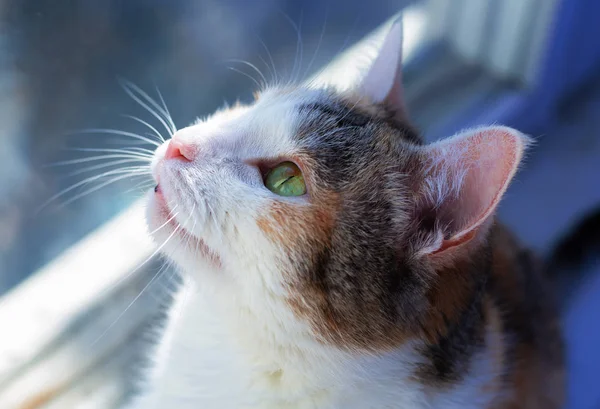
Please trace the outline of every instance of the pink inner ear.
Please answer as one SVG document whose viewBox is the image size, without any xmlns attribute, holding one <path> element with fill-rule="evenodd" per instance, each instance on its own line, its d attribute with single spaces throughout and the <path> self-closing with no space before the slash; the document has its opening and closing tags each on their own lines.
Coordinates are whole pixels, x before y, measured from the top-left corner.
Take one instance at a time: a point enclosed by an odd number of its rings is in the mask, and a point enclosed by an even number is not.
<svg viewBox="0 0 600 409">
<path fill-rule="evenodd" d="M 513 129 L 502 127 L 491 127 L 472 130 L 428 147 L 431 163 L 426 180 L 429 197 L 434 200 L 440 219 L 439 224 L 447 228 L 444 234 L 446 238 L 437 251 L 463 243 L 476 235 L 473 233 L 491 216 L 515 173 L 521 160 L 528 138 Z"/>
</svg>

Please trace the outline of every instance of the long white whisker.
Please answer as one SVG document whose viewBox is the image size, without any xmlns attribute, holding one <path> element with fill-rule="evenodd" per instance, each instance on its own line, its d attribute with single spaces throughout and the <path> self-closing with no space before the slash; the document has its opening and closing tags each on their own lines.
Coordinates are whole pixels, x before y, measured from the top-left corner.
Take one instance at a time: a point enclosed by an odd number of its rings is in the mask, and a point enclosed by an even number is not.
<svg viewBox="0 0 600 409">
<path fill-rule="evenodd" d="M 128 173 L 114 177 L 109 180 L 78 194 L 62 203 L 63 207 L 77 200 L 94 192 L 103 188 L 104 187 L 123 179 L 130 178 L 134 177 L 147 176 L 147 172 L 134 173 L 133 171 Z"/>
<path fill-rule="evenodd" d="M 274 74 L 271 69 L 271 68 L 266 61 L 261 55 L 258 55 L 258 57 L 268 71 L 268 75 L 269 75 L 272 81 L 274 81 Z M 266 86 L 268 86 L 268 82 L 267 81 Z"/>
<path fill-rule="evenodd" d="M 235 62 L 249 66 L 251 68 L 258 73 L 261 78 L 262 82 L 262 86 L 259 87 L 262 88 L 266 87 L 267 81 L 265 77 L 261 71 L 253 64 L 247 61 L 238 59 L 229 59 L 228 62 Z"/>
<path fill-rule="evenodd" d="M 46 165 L 43 167 L 52 167 L 70 165 L 82 163 L 86 163 L 100 160 L 109 159 L 121 159 L 126 158 L 140 161 L 151 162 L 151 157 L 141 157 L 136 155 L 120 154 L 109 154 L 107 155 L 101 155 L 82 158 L 70 160 L 61 161 Z"/>
<path fill-rule="evenodd" d="M 149 262 L 167 243 L 175 233 L 178 230 L 174 230 L 172 234 L 164 241 L 162 245 L 155 249 L 154 252 L 134 269 L 103 290 L 100 295 L 104 295 L 113 289 L 119 286 L 122 282 L 126 280 L 130 277 L 137 271 Z M 175 213 L 165 222 L 151 232 L 149 234 L 154 234 L 165 226 L 180 213 Z M 177 208 L 177 204 L 173 208 L 174 211 Z"/>
<path fill-rule="evenodd" d="M 135 116 L 126 114 L 124 114 L 121 116 L 131 119 L 140 123 L 144 125 L 150 129 L 150 130 L 154 133 L 149 135 L 157 136 L 158 137 L 160 141 L 165 142 L 165 140 L 161 133 L 153 126 L 147 122 Z"/>
<path fill-rule="evenodd" d="M 146 150 L 139 150 L 142 148 L 137 148 L 133 147 L 125 149 L 126 148 L 113 149 L 115 148 L 89 148 L 73 147 L 64 149 L 68 151 L 85 152 L 101 153 L 122 155 L 126 155 L 129 157 L 134 157 L 146 159 L 151 161 L 154 155 L 152 151 Z"/>
<path fill-rule="evenodd" d="M 103 295 L 115 288 L 119 286 L 122 282 L 130 277 L 141 268 L 151 260 L 167 243 L 176 232 L 177 230 L 176 228 L 169 237 L 149 256 L 133 270 L 129 272 L 124 276 L 119 278 L 116 282 L 112 284 L 107 288 L 106 288 L 100 293 Z M 158 231 L 165 226 L 179 214 L 175 213 L 164 223 L 152 232 L 149 234 L 152 234 Z M 177 206 L 177 205 L 173 207 L 173 211 Z M 107 333 L 105 331 L 103 334 Z"/>
<path fill-rule="evenodd" d="M 129 147 L 124 150 L 135 151 L 142 153 L 142 152 L 147 154 L 151 157 L 153 157 L 155 152 L 155 151 L 149 149 L 138 147 Z"/>
<path fill-rule="evenodd" d="M 160 143 L 156 141 L 140 135 L 130 132 L 115 129 L 103 128 L 90 128 L 74 132 L 68 133 L 72 135 L 81 134 L 111 134 L 123 136 L 127 136 L 132 138 L 144 141 L 157 147 L 159 147 Z"/>
<path fill-rule="evenodd" d="M 153 180 L 147 180 L 139 183 L 135 185 L 131 188 L 124 191 L 123 190 L 123 194 L 125 194 L 131 192 L 135 190 L 140 190 L 138 191 L 142 192 L 146 191 L 156 184 Z"/>
<path fill-rule="evenodd" d="M 118 322 L 127 312 L 133 305 L 142 295 L 154 282 L 161 274 L 165 269 L 163 265 L 158 271 L 152 278 L 143 288 L 139 293 L 127 306 L 115 319 L 92 343 L 89 347 L 93 347 L 108 331 L 114 327 Z M 171 236 L 166 240 L 168 241 L 177 230 L 175 230 Z"/>
<path fill-rule="evenodd" d="M 227 68 L 231 70 L 239 73 L 252 80 L 256 85 L 259 89 L 262 88 L 260 84 L 255 78 L 248 74 L 244 72 L 233 67 L 228 66 Z"/>
<path fill-rule="evenodd" d="M 101 174 L 89 177 L 81 181 L 74 184 L 69 187 L 62 190 L 54 195 L 46 201 L 36 210 L 37 212 L 58 198 L 71 191 L 87 183 L 89 183 L 107 176 L 127 174 L 126 176 L 131 176 L 132 172 L 128 169 L 117 169 L 108 171 Z M 145 173 L 149 173 L 148 167 L 140 167 L 140 172 L 143 168 Z"/>
<path fill-rule="evenodd" d="M 178 212 L 174 214 L 161 225 L 149 233 L 149 235 L 153 235 L 173 220 L 179 213 L 180 212 Z M 172 209 L 171 212 L 173 212 L 178 206 L 179 205 L 175 205 Z"/>
<path fill-rule="evenodd" d="M 119 80 L 122 86 L 127 94 L 156 118 L 164 126 L 167 131 L 169 135 L 173 135 L 176 131 L 176 129 L 169 126 L 165 120 L 167 117 L 167 113 L 146 93 L 142 90 L 136 85 L 128 81 L 124 80 Z M 152 109 L 148 104 L 152 105 L 156 110 Z M 141 101 L 143 97 L 147 102 Z"/>
<path fill-rule="evenodd" d="M 123 79 L 119 80 L 123 86 L 124 85 L 131 90 L 135 91 L 139 96 L 143 98 L 157 110 L 156 112 L 162 115 L 164 119 L 168 119 L 169 116 L 167 110 L 163 107 L 162 107 L 151 97 L 146 92 L 133 82 Z M 160 96 L 160 91 L 159 94 Z"/>
<path fill-rule="evenodd" d="M 90 148 L 74 147 L 69 148 L 64 149 L 66 150 L 76 151 L 83 152 L 96 152 L 119 153 L 136 153 L 143 154 L 148 157 L 152 158 L 154 151 L 142 148 L 137 147 L 121 148 Z M 139 152 L 132 152 L 137 151 Z"/>
<path fill-rule="evenodd" d="M 153 110 L 144 102 L 139 98 L 132 92 L 127 88 L 125 88 L 126 93 L 135 101 L 141 106 L 144 108 L 160 122 L 164 127 L 167 131 L 168 135 L 170 135 L 174 134 L 174 132 L 160 115 Z"/>
<path fill-rule="evenodd" d="M 153 276 L 153 277 L 140 292 L 128 305 L 122 313 L 114 320 L 112 324 L 108 326 L 104 332 L 94 341 L 93 346 L 100 339 L 110 330 L 141 296 L 144 292 L 156 279 L 161 271 L 163 271 L 163 268 L 161 268 L 158 273 Z M 182 227 L 180 223 L 178 225 L 163 243 L 161 246 L 156 249 L 154 253 L 139 266 L 135 270 L 128 274 L 128 276 L 137 270 L 162 249 Z M 152 234 L 167 224 L 176 217 L 178 213 L 174 215 L 156 230 L 149 234 Z M 185 223 L 191 218 L 195 209 L 195 203 L 187 219 Z"/>
<path fill-rule="evenodd" d="M 110 137 L 112 138 L 107 138 L 103 140 L 103 143 L 108 143 L 114 145 L 118 144 L 119 145 L 125 145 L 129 147 L 144 145 L 147 145 L 147 142 L 143 141 L 126 139 L 122 139 L 114 137 Z M 145 135 L 149 135 L 151 138 L 155 139 L 155 135 L 151 133 L 145 133 Z"/>
<path fill-rule="evenodd" d="M 167 118 L 172 128 L 174 134 L 177 130 L 177 128 L 175 125 L 169 110 L 162 95 L 162 94 L 157 86 L 155 88 L 157 92 L 158 95 Z"/>
<path fill-rule="evenodd" d="M 113 166 L 131 163 L 136 163 L 141 161 L 141 159 L 123 159 L 121 160 L 117 160 L 99 164 L 79 169 L 69 173 L 68 176 L 73 176 L 84 173 Z M 129 167 L 124 168 L 120 167 L 119 169 L 128 169 Z"/>
<path fill-rule="evenodd" d="M 274 82 L 274 83 L 278 83 L 279 79 L 277 73 L 276 67 L 274 61 L 270 52 L 268 48 L 262 39 L 257 35 L 257 37 L 262 46 L 266 52 L 272 67 L 272 78 Z"/>
<path fill-rule="evenodd" d="M 154 137 L 155 135 L 153 133 L 149 132 L 144 132 L 144 135 L 146 135 L 150 137 Z M 165 142 L 167 141 L 165 140 L 164 140 Z"/>
</svg>

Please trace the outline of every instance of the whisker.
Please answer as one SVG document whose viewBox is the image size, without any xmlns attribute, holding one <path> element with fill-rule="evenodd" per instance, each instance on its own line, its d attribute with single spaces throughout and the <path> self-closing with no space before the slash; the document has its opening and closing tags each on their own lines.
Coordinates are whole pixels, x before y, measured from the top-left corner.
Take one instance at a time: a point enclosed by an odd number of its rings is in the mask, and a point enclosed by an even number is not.
<svg viewBox="0 0 600 409">
<path fill-rule="evenodd" d="M 128 80 L 121 78 L 119 81 L 121 85 L 131 90 L 136 92 L 139 96 L 143 98 L 157 110 L 157 113 L 161 114 L 164 119 L 168 119 L 169 115 L 167 110 L 164 104 L 164 100 L 162 100 L 162 96 L 158 90 L 158 88 L 156 88 L 161 99 L 163 103 L 163 107 L 159 105 L 154 98 L 150 97 L 144 90 L 134 83 Z"/>
<path fill-rule="evenodd" d="M 272 67 L 272 78 L 273 82 L 277 84 L 279 80 L 275 64 L 271 54 L 268 48 L 260 36 L 256 35 L 256 36 L 264 49 L 266 51 L 267 55 Z"/>
<path fill-rule="evenodd" d="M 124 191 L 123 190 L 123 194 L 126 194 L 131 192 L 138 189 L 138 193 L 143 193 L 143 192 L 148 190 L 157 184 L 152 180 L 147 180 L 139 183 L 135 185 L 131 188 Z"/>
<path fill-rule="evenodd" d="M 144 135 L 151 137 L 154 137 L 155 135 L 153 133 L 149 132 L 144 132 Z M 166 142 L 166 140 L 162 140 L 165 142 Z"/>
<path fill-rule="evenodd" d="M 147 234 L 152 235 L 154 234 L 160 230 L 174 219 L 180 213 L 178 212 L 174 214 L 161 225 L 152 231 Z M 179 205 L 175 205 L 171 210 L 172 213 L 178 206 Z"/>
<path fill-rule="evenodd" d="M 68 147 L 63 150 L 82 152 L 93 152 L 110 153 L 121 154 L 136 155 L 151 158 L 154 156 L 154 151 L 147 149 L 138 147 L 118 148 L 95 148 L 73 147 Z"/>
<path fill-rule="evenodd" d="M 158 137 L 160 141 L 165 142 L 165 140 L 160 132 L 153 126 L 147 122 L 135 116 L 126 114 L 124 114 L 121 116 L 131 119 L 140 123 L 152 130 L 153 134 L 149 134 Z"/>
<path fill-rule="evenodd" d="M 135 148 L 121 148 L 117 149 L 113 148 L 90 148 L 74 147 L 63 149 L 68 151 L 85 152 L 91 152 L 98 153 L 115 154 L 126 155 L 129 157 L 137 157 L 144 158 L 150 160 L 152 159 L 153 155 L 152 151 L 146 151 L 148 150 L 140 151 Z M 101 157 L 102 155 L 98 155 Z"/>
<path fill-rule="evenodd" d="M 111 325 L 108 326 L 92 344 L 92 346 L 96 344 L 123 316 L 131 307 L 141 296 L 145 291 L 148 288 L 155 282 L 160 272 L 164 271 L 164 266 L 159 269 L 159 270 L 140 292 L 128 305 L 123 312 L 118 315 Z M 146 263 L 155 255 L 171 240 L 174 235 L 182 229 L 182 225 L 178 223 L 177 227 L 173 231 L 167 238 L 162 245 L 157 248 L 154 253 L 135 269 L 130 273 L 126 276 L 129 276 L 139 269 Z M 151 235 L 163 227 L 176 217 L 180 213 L 178 212 L 154 231 L 150 233 Z M 195 203 L 187 219 L 185 223 L 191 218 L 195 209 Z"/>
<path fill-rule="evenodd" d="M 88 134 L 110 134 L 130 137 L 136 139 L 144 141 L 157 147 L 161 145 L 156 141 L 148 138 L 135 133 L 115 129 L 103 128 L 91 128 L 69 133 L 67 135 Z"/>
<path fill-rule="evenodd" d="M 179 227 L 174 230 L 164 242 L 154 250 L 152 254 L 150 255 L 135 268 L 123 276 L 113 283 L 107 288 L 103 289 L 100 295 L 103 295 L 111 291 L 138 271 L 157 255 L 179 229 Z M 118 321 L 125 313 L 141 295 L 141 292 L 138 296 L 112 324 L 102 332 L 92 344 L 92 346 L 96 344 Z M 152 232 L 149 234 L 153 234 L 165 226 L 180 213 L 175 213 L 164 223 Z M 172 210 L 173 211 L 179 206 L 175 205 Z M 164 267 L 168 266 L 167 262 L 163 266 Z"/>
<path fill-rule="evenodd" d="M 266 87 L 267 81 L 265 77 L 261 71 L 253 64 L 247 61 L 238 59 L 230 59 L 225 61 L 230 62 L 235 62 L 247 65 L 255 71 L 260 75 L 262 81 L 262 85 L 258 88 L 262 88 L 261 89 Z"/>
<path fill-rule="evenodd" d="M 124 159 L 122 160 L 112 161 L 79 169 L 69 173 L 67 176 L 73 176 L 84 173 L 113 166 L 130 163 L 140 162 L 142 159 Z M 128 169 L 127 167 L 125 168 L 118 168 L 121 169 Z"/>
<path fill-rule="evenodd" d="M 120 80 L 121 85 L 127 94 L 156 118 L 165 128 L 170 136 L 176 132 L 176 128 L 168 126 L 165 120 L 166 118 L 168 122 L 167 114 L 151 97 L 136 85 L 126 80 Z M 152 109 L 148 104 L 152 105 L 156 110 Z M 141 101 L 143 97 L 147 102 Z"/>
<path fill-rule="evenodd" d="M 103 338 L 106 333 L 111 330 L 133 305 L 143 294 L 161 275 L 165 270 L 166 265 L 162 266 L 152 278 L 143 288 L 139 293 L 127 306 L 115 319 L 91 344 L 90 347 L 92 347 L 96 345 L 98 341 Z M 172 233 L 174 234 L 176 230 Z"/>
<path fill-rule="evenodd" d="M 135 173 L 131 172 L 112 178 L 109 180 L 78 194 L 62 203 L 62 206 L 65 206 L 81 198 L 90 194 L 107 186 L 123 179 L 135 177 L 148 176 L 146 172 Z"/>
<path fill-rule="evenodd" d="M 255 78 L 248 74 L 244 72 L 233 67 L 228 66 L 227 68 L 231 70 L 239 73 L 252 80 L 256 85 L 259 89 L 262 88 L 260 84 Z"/>
<path fill-rule="evenodd" d="M 107 155 L 101 155 L 82 158 L 55 162 L 51 164 L 43 165 L 44 168 L 61 166 L 92 162 L 95 161 L 107 159 L 121 159 L 126 158 L 134 160 L 145 161 L 149 163 L 153 159 L 150 157 L 144 157 L 135 155 L 123 154 L 109 154 Z"/>
<path fill-rule="evenodd" d="M 268 71 L 268 75 L 269 75 L 272 81 L 274 81 L 274 75 L 270 67 L 264 58 L 259 54 L 258 57 Z M 267 87 L 269 83 L 267 81 L 266 85 Z"/>
<path fill-rule="evenodd" d="M 155 153 L 155 151 L 153 150 L 148 149 L 139 147 L 130 147 L 126 148 L 123 148 L 132 151 L 142 152 L 148 154 L 152 157 Z"/>
<path fill-rule="evenodd" d="M 162 95 L 157 85 L 155 88 L 158 95 L 167 118 L 167 119 L 172 127 L 174 134 L 177 130 L 177 128 L 175 125 L 169 110 Z"/>
<path fill-rule="evenodd" d="M 123 178 L 132 175 L 132 170 L 128 169 L 116 169 L 114 170 L 108 171 L 101 174 L 89 177 L 72 185 L 69 187 L 62 190 L 51 197 L 40 206 L 35 212 L 38 212 L 52 202 L 57 199 L 61 197 L 65 194 L 81 186 L 86 184 L 100 179 L 104 177 L 115 175 L 121 175 L 124 173 L 126 173 Z M 148 174 L 150 170 L 145 167 L 140 167 L 139 173 L 143 174 L 141 173 Z M 143 172 L 141 171 L 143 168 Z"/>
<path fill-rule="evenodd" d="M 147 142 L 143 141 L 136 140 L 124 139 L 114 137 L 110 137 L 103 140 L 103 143 L 106 143 L 112 145 L 125 145 L 129 147 L 142 145 L 143 146 L 147 145 Z M 154 134 L 149 133 L 145 133 L 145 135 L 147 135 L 154 139 Z"/>
</svg>

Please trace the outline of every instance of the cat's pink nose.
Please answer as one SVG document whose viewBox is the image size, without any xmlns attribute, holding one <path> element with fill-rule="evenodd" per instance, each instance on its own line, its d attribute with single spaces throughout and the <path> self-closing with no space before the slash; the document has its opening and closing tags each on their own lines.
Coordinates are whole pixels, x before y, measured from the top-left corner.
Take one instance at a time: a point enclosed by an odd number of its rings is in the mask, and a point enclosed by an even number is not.
<svg viewBox="0 0 600 409">
<path fill-rule="evenodd" d="M 187 145 L 180 141 L 176 139 L 170 139 L 165 155 L 165 160 L 172 159 L 176 159 L 185 161 L 190 162 L 194 159 L 194 150 L 191 146 Z"/>
</svg>

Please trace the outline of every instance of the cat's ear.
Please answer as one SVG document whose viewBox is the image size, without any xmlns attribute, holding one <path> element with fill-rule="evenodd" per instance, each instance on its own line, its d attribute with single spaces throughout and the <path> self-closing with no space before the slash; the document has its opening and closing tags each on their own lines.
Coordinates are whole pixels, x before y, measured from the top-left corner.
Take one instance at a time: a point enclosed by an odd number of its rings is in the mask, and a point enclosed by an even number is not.
<svg viewBox="0 0 600 409">
<path fill-rule="evenodd" d="M 402 54 L 403 32 L 402 16 L 393 23 L 382 44 L 377 56 L 359 85 L 358 92 L 372 102 L 385 105 L 388 110 L 393 113 L 395 117 L 405 119 L 406 113 L 405 105 L 403 97 L 402 76 Z"/>
<path fill-rule="evenodd" d="M 453 137 L 424 147 L 425 162 L 422 203 L 418 206 L 423 210 L 425 224 L 428 229 L 428 238 L 420 250 L 421 254 L 437 254 L 446 252 L 472 240 L 489 227 L 492 215 L 515 173 L 520 163 L 529 141 L 528 137 L 510 128 L 497 126 L 470 130 Z"/>
</svg>

